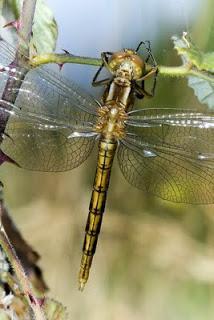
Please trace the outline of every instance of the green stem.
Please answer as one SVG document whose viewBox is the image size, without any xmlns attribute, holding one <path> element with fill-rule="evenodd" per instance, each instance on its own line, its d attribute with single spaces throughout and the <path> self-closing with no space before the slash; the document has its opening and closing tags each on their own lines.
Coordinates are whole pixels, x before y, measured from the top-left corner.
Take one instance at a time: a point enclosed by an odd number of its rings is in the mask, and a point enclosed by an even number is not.
<svg viewBox="0 0 214 320">
<path fill-rule="evenodd" d="M 36 67 L 45 64 L 52 63 L 56 63 L 60 65 L 67 63 L 71 63 L 88 65 L 99 66 L 102 64 L 102 60 L 98 58 L 93 58 L 87 57 L 77 56 L 70 54 L 60 54 L 50 53 L 48 54 L 44 54 L 35 56 L 31 58 L 30 63 L 32 67 Z M 193 76 L 201 78 L 208 81 L 212 81 L 212 76 L 205 72 L 195 69 L 191 68 L 189 64 L 185 64 L 183 65 L 174 67 L 168 66 L 158 66 L 159 75 L 163 76 L 174 77 L 180 77 Z M 152 66 L 148 65 L 146 69 L 151 69 Z"/>
<path fill-rule="evenodd" d="M 159 74 L 164 76 L 177 77 L 183 77 L 187 75 L 190 71 L 189 67 L 184 66 L 186 65 L 182 65 L 180 66 L 173 67 L 167 66 L 158 66 Z"/>
<path fill-rule="evenodd" d="M 66 63 L 85 64 L 90 65 L 99 66 L 102 64 L 102 60 L 97 58 L 93 58 L 77 56 L 70 54 L 63 54 L 47 53 L 49 54 L 44 54 L 35 56 L 30 60 L 30 64 L 34 67 L 41 66 L 39 65 L 51 63 L 56 63 L 60 65 L 62 65 Z"/>
<path fill-rule="evenodd" d="M 202 71 L 200 71 L 194 68 L 194 69 L 189 67 L 189 65 L 180 65 L 182 66 L 174 67 L 158 66 L 159 72 L 159 74 L 163 76 L 178 77 L 194 76 L 210 82 L 214 82 L 214 78 L 212 74 L 208 74 L 208 72 Z"/>
</svg>

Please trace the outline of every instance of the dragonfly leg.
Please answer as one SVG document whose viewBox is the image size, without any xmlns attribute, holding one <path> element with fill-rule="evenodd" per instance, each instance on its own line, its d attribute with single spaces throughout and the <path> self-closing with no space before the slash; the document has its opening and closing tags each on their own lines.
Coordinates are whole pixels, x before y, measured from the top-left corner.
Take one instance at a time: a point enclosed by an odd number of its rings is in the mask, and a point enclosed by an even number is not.
<svg viewBox="0 0 214 320">
<path fill-rule="evenodd" d="M 102 52 L 101 55 L 102 60 L 104 65 L 111 74 L 112 72 L 112 71 L 109 66 L 109 56 L 112 56 L 113 53 L 111 52 Z"/>
<path fill-rule="evenodd" d="M 146 59 L 145 60 L 147 63 L 151 57 L 153 67 L 156 67 L 157 65 L 157 63 L 152 53 L 151 44 L 151 43 L 148 39 L 146 42 L 145 40 L 145 46 L 148 54 Z M 147 42 L 148 45 L 146 45 Z"/>
<path fill-rule="evenodd" d="M 97 79 L 101 72 L 104 66 L 111 74 L 112 72 L 108 65 L 109 56 L 110 56 L 114 53 L 110 52 L 102 52 L 101 55 L 102 61 L 103 61 L 101 66 L 99 68 L 94 77 L 92 81 L 92 85 L 95 86 L 109 85 L 111 81 L 111 79 L 109 78 L 107 78 L 100 80 L 97 81 Z"/>
<path fill-rule="evenodd" d="M 154 67 L 142 77 L 136 81 L 135 88 L 137 92 L 138 93 L 143 94 L 145 96 L 149 97 L 153 97 L 155 93 L 156 86 L 157 80 L 158 71 L 158 67 Z M 154 76 L 153 86 L 152 87 L 151 92 L 148 92 L 144 87 L 144 81 L 152 76 Z M 141 82 L 141 85 L 138 85 L 137 82 Z"/>
<path fill-rule="evenodd" d="M 151 57 L 153 67 L 157 66 L 157 63 L 152 53 L 151 44 L 152 43 L 148 40 L 144 41 L 141 41 L 137 47 L 136 50 L 137 53 L 143 44 L 147 51 L 147 57 L 145 59 L 146 64 L 147 63 Z"/>
<path fill-rule="evenodd" d="M 109 78 L 104 79 L 100 80 L 97 81 L 97 79 L 102 70 L 104 66 L 104 63 L 102 63 L 102 64 L 99 68 L 94 77 L 92 81 L 92 86 L 97 86 L 108 85 L 111 81 L 111 79 Z"/>
<path fill-rule="evenodd" d="M 141 96 L 144 95 L 148 97 L 153 97 L 155 93 L 157 76 L 158 72 L 158 68 L 157 63 L 152 53 L 151 46 L 151 44 L 149 40 L 145 40 L 147 41 L 141 41 L 137 47 L 136 50 L 136 52 L 138 52 L 142 45 L 146 48 L 147 53 L 147 57 L 145 59 L 145 63 L 146 63 L 151 59 L 152 68 L 147 72 L 144 76 L 137 80 L 137 82 L 141 81 L 141 90 L 138 86 L 137 90 L 139 91 L 139 89 L 141 92 Z M 145 80 L 152 76 L 154 76 L 153 86 L 152 87 L 151 92 L 146 91 L 144 87 L 144 80 Z M 138 96 L 139 94 L 139 92 L 138 91 Z"/>
<path fill-rule="evenodd" d="M 147 98 L 153 97 L 149 92 L 148 93 L 144 87 L 144 81 L 142 81 L 141 86 L 136 83 L 135 82 L 134 91 L 138 99 L 143 99 L 145 95 L 147 97 L 149 97 Z"/>
<path fill-rule="evenodd" d="M 143 81 L 146 80 L 151 77 L 154 76 L 154 77 L 157 76 L 158 71 L 158 67 L 156 66 L 157 67 L 152 67 L 152 69 L 151 69 L 145 74 L 140 78 L 136 80 L 138 81 L 136 82 L 139 82 L 143 80 Z"/>
</svg>

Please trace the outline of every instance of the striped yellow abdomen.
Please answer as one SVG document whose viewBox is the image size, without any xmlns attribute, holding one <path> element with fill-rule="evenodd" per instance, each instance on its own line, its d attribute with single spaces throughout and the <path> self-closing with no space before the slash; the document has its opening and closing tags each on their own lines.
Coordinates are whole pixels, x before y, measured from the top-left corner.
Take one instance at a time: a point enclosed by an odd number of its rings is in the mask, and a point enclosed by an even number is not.
<svg viewBox="0 0 214 320">
<path fill-rule="evenodd" d="M 117 142 L 113 139 L 101 138 L 99 142 L 99 149 L 97 165 L 92 194 L 89 208 L 89 212 L 85 232 L 85 237 L 83 246 L 83 250 L 80 268 L 79 277 L 79 288 L 82 290 L 84 286 L 88 279 L 89 275 L 90 268 L 92 261 L 96 248 L 98 238 L 101 226 L 103 214 L 104 213 L 106 200 L 110 177 L 112 164 L 117 146 Z"/>
</svg>

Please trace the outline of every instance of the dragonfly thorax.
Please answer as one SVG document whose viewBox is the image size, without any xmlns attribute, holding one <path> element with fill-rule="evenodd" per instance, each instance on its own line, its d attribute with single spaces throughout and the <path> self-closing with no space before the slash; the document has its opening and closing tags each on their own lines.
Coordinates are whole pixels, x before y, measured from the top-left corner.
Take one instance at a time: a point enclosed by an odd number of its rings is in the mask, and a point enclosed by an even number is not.
<svg viewBox="0 0 214 320">
<path fill-rule="evenodd" d="M 113 105 L 108 105 L 100 107 L 98 114 L 99 116 L 98 121 L 95 127 L 95 131 L 102 134 L 104 136 L 111 139 L 113 138 L 117 139 L 122 138 L 125 134 L 124 127 L 125 129 L 125 122 L 124 122 L 127 118 L 127 114 L 123 108 L 119 108 L 117 104 Z"/>
</svg>

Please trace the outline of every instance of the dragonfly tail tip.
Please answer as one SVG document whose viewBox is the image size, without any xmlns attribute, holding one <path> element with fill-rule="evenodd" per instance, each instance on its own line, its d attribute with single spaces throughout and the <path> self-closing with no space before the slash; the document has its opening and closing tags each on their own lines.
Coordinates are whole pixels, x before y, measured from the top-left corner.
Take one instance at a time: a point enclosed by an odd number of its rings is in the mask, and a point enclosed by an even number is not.
<svg viewBox="0 0 214 320">
<path fill-rule="evenodd" d="M 85 286 L 85 282 L 84 282 L 80 280 L 79 283 L 79 290 L 82 292 L 83 291 Z"/>
</svg>

